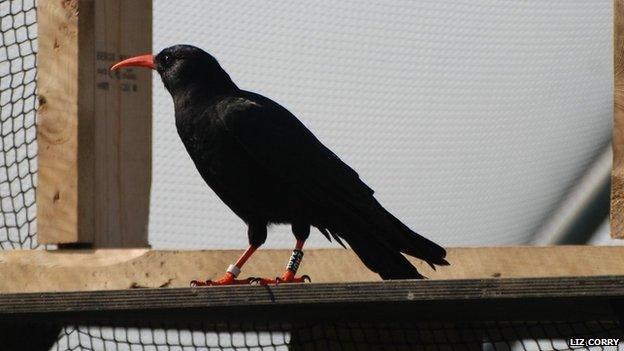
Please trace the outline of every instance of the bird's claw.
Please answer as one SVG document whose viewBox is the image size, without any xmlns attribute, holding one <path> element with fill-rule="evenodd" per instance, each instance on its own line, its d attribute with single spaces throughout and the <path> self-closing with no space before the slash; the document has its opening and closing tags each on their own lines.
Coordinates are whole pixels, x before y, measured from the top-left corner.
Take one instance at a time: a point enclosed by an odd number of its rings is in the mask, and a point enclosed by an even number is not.
<svg viewBox="0 0 624 351">
<path fill-rule="evenodd" d="M 251 279 L 251 284 L 260 284 L 260 282 L 262 279 L 263 278 L 254 277 L 249 278 Z"/>
<path fill-rule="evenodd" d="M 255 278 L 251 277 L 244 279 L 235 279 L 233 276 L 227 275 L 222 278 L 217 280 L 208 280 L 204 281 L 194 280 L 190 282 L 190 287 L 211 286 L 237 285 L 253 284 Z"/>
<path fill-rule="evenodd" d="M 307 275 L 303 275 L 299 277 L 292 275 L 285 274 L 281 277 L 275 277 L 274 279 L 262 278 L 254 278 L 253 283 L 264 286 L 271 285 L 275 285 L 291 283 L 298 283 L 311 282 L 311 278 Z"/>
<path fill-rule="evenodd" d="M 213 286 L 236 285 L 256 284 L 264 286 L 271 285 L 276 285 L 290 283 L 298 283 L 311 282 L 311 278 L 307 275 L 303 275 L 299 277 L 295 276 L 294 272 L 287 270 L 281 277 L 277 277 L 273 279 L 255 277 L 251 277 L 244 279 L 237 279 L 232 275 L 228 273 L 220 279 L 216 280 L 205 280 L 207 281 L 194 280 L 189 283 L 191 287 Z"/>
<path fill-rule="evenodd" d="M 296 283 L 311 282 L 311 278 L 307 275 L 303 275 L 300 277 L 285 278 L 283 277 L 276 277 L 276 285 L 278 285 L 281 283 Z"/>
</svg>

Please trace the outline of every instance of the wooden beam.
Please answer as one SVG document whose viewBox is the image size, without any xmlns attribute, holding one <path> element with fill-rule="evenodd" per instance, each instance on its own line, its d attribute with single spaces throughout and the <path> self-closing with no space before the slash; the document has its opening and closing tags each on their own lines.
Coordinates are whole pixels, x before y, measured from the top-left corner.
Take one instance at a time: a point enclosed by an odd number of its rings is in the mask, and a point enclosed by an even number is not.
<svg viewBox="0 0 624 351">
<path fill-rule="evenodd" d="M 277 286 L 243 286 L 159 289 L 134 289 L 86 292 L 0 294 L 0 315 L 3 322 L 9 322 L 14 318 L 45 319 L 46 322 L 130 323 L 167 322 L 173 323 L 183 321 L 185 326 L 198 321 L 222 322 L 261 321 L 276 324 L 283 322 L 344 321 L 429 321 L 436 320 L 469 321 L 488 320 L 493 321 L 534 320 L 564 320 L 572 318 L 577 321 L 618 320 L 617 304 L 624 296 L 624 276 L 605 276 L 599 277 L 519 278 L 455 280 L 414 280 L 349 283 L 285 284 Z"/>
<path fill-rule="evenodd" d="M 101 249 L 103 250 L 48 251 L 38 250 L 0 251 L 0 293 L 22 292 L 98 290 L 125 289 L 135 287 L 188 287 L 191 280 L 221 277 L 229 264 L 235 261 L 243 251 L 237 250 L 190 251 L 155 251 L 144 249 Z M 550 277 L 624 275 L 624 247 L 566 246 L 548 247 L 510 247 L 448 248 L 448 258 L 451 265 L 433 270 L 421 261 L 410 258 L 421 272 L 433 280 L 460 279 Z M 379 277 L 364 266 L 352 251 L 343 249 L 318 249 L 306 251 L 299 273 L 311 275 L 313 282 L 339 282 L 380 281 Z M 259 250 L 245 266 L 241 276 L 272 277 L 281 273 L 290 255 L 291 250 Z"/>
<path fill-rule="evenodd" d="M 38 7 L 38 88 L 39 100 L 38 123 L 38 184 L 37 188 L 38 238 L 39 243 L 90 243 L 97 247 L 147 247 L 147 226 L 151 172 L 151 72 L 144 70 L 126 70 L 122 72 L 111 73 L 108 68 L 115 62 L 129 55 L 151 51 L 151 0 L 67 0 L 41 1 Z"/>
<path fill-rule="evenodd" d="M 610 220 L 611 226 L 611 236 L 614 238 L 624 238 L 624 0 L 614 0 L 614 94 L 614 107 L 613 144 L 613 159 Z"/>
</svg>

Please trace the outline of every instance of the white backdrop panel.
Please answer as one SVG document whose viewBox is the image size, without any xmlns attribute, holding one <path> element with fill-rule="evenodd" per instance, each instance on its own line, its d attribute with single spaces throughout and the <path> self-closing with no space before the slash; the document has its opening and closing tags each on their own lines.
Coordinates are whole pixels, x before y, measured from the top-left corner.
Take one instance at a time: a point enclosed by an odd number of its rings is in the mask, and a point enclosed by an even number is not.
<svg viewBox="0 0 624 351">
<path fill-rule="evenodd" d="M 608 140 L 611 127 L 612 97 L 611 0 L 460 1 L 456 0 L 404 1 L 263 1 L 245 2 L 182 0 L 154 0 L 154 50 L 178 43 L 195 44 L 214 54 L 240 87 L 267 95 L 290 109 L 327 145 L 355 169 L 377 193 L 377 198 L 413 229 L 444 244 L 460 245 L 525 243 L 591 159 Z M 150 220 L 150 242 L 156 248 L 243 248 L 247 243 L 245 226 L 205 185 L 185 152 L 175 130 L 172 102 L 157 76 L 154 81 L 154 168 Z M 287 228 L 272 228 L 266 246 L 291 247 L 294 240 Z M 331 245 L 315 230 L 308 245 L 318 247 Z"/>
</svg>

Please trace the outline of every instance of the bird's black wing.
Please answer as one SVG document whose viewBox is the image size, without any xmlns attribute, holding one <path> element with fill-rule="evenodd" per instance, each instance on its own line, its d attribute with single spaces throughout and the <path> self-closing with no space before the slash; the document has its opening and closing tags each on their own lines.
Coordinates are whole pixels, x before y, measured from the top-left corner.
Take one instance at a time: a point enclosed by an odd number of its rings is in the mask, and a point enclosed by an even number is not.
<svg viewBox="0 0 624 351">
<path fill-rule="evenodd" d="M 358 206 L 374 203 L 373 190 L 361 181 L 357 173 L 320 142 L 299 120 L 286 109 L 269 99 L 249 92 L 247 96 L 226 98 L 217 105 L 217 112 L 224 127 L 246 150 L 251 156 L 285 181 L 290 182 L 307 195 L 311 200 L 323 205 Z"/>
</svg>

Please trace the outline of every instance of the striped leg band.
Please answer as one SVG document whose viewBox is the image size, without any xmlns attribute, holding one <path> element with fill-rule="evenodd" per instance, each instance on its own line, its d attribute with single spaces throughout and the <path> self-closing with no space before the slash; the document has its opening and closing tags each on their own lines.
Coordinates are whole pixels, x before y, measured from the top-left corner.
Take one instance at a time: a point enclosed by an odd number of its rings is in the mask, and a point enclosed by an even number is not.
<svg viewBox="0 0 624 351">
<path fill-rule="evenodd" d="M 296 273 L 301 263 L 304 253 L 303 251 L 298 249 L 294 249 L 291 256 L 288 264 L 286 268 L 294 273 Z"/>
</svg>

